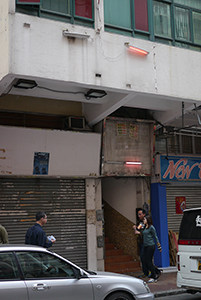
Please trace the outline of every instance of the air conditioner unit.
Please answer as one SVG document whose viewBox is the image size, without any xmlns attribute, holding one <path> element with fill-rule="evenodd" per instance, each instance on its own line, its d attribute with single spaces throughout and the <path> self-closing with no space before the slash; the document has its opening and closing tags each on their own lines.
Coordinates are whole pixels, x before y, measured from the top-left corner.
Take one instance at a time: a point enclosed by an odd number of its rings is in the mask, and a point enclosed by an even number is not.
<svg viewBox="0 0 201 300">
<path fill-rule="evenodd" d="M 85 119 L 82 117 L 78 117 L 71 116 L 63 118 L 64 125 L 64 129 L 80 130 L 84 130 L 85 128 Z"/>
</svg>

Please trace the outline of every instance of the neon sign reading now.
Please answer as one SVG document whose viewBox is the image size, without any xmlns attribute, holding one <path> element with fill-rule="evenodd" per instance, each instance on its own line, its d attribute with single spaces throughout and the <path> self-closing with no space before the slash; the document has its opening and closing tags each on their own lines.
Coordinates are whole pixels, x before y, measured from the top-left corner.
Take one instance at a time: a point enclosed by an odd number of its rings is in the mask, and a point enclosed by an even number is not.
<svg viewBox="0 0 201 300">
<path fill-rule="evenodd" d="M 161 156 L 160 158 L 161 170 L 161 180 L 164 181 L 179 181 L 186 180 L 193 181 L 201 180 L 201 158 L 191 158 L 193 157 L 188 158 L 184 157 L 166 156 Z"/>
</svg>

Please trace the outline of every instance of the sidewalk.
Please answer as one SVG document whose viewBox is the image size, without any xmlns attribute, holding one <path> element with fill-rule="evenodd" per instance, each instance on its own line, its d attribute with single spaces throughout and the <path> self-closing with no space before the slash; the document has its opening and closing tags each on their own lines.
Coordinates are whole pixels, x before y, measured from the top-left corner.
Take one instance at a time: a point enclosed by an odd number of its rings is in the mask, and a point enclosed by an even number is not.
<svg viewBox="0 0 201 300">
<path fill-rule="evenodd" d="M 157 283 L 149 283 L 148 285 L 152 293 L 154 293 L 155 297 L 156 298 L 164 296 L 172 295 L 177 294 L 185 293 L 187 291 L 184 289 L 178 288 L 176 284 L 177 272 L 177 268 L 175 267 L 170 267 L 168 268 L 163 268 L 163 272 L 162 274 L 157 281 Z M 143 272 L 135 272 L 137 273 L 133 273 L 132 276 L 138 277 Z M 147 282 L 149 278 L 143 278 L 143 280 Z"/>
</svg>

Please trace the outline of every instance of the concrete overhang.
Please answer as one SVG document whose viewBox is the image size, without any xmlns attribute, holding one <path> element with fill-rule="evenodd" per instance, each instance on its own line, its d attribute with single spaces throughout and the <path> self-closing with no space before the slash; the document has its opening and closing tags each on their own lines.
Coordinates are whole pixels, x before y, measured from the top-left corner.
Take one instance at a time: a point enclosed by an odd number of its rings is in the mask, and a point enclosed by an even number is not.
<svg viewBox="0 0 201 300">
<path fill-rule="evenodd" d="M 23 79 L 28 79 L 36 81 L 37 86 L 31 89 L 24 89 L 13 87 L 21 76 L 13 74 L 9 74 L 0 81 L 0 98 L 5 97 L 9 94 L 10 95 L 41 98 L 44 99 L 50 99 L 75 102 L 81 103 L 83 112 L 83 115 L 90 126 L 94 126 L 106 117 L 118 109 L 123 106 L 134 108 L 140 108 L 149 110 L 153 117 L 162 124 L 181 127 L 185 119 L 185 126 L 198 125 L 200 126 L 195 110 L 194 111 L 195 105 L 199 106 L 201 102 L 190 99 L 177 98 L 139 92 L 131 90 L 129 87 L 125 90 L 117 89 L 88 85 L 80 84 L 73 82 L 67 82 L 43 78 L 23 77 Z M 87 99 L 85 95 L 89 89 L 99 89 L 107 91 L 107 95 L 102 98 L 96 98 Z M 0 104 L 0 110 L 5 108 Z"/>
</svg>

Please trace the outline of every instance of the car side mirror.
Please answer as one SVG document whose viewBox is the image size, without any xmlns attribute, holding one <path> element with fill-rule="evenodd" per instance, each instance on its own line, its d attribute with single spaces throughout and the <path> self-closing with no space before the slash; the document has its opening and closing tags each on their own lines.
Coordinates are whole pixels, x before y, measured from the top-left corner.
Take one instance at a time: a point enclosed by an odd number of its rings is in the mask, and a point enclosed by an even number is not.
<svg viewBox="0 0 201 300">
<path fill-rule="evenodd" d="M 78 269 L 76 272 L 76 277 L 77 279 L 81 279 L 84 275 L 84 273 L 82 269 Z"/>
</svg>

